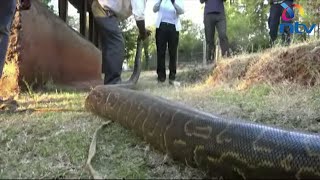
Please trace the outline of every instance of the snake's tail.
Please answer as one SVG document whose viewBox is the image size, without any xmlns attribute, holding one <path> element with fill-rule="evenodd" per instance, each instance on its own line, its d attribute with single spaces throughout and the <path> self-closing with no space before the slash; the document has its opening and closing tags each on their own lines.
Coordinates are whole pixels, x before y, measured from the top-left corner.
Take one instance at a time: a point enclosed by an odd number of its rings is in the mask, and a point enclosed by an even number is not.
<svg viewBox="0 0 320 180">
<path fill-rule="evenodd" d="M 110 86 L 114 86 L 128 88 L 132 88 L 137 82 L 140 76 L 141 70 L 141 58 L 142 54 L 143 42 L 142 40 L 138 38 L 137 41 L 137 46 L 135 58 L 134 67 L 133 72 L 129 80 L 124 82 L 120 84 L 114 85 L 107 85 Z M 103 179 L 101 175 L 92 167 L 91 162 L 94 157 L 96 153 L 97 134 L 103 129 L 113 122 L 111 121 L 109 121 L 99 127 L 95 132 L 93 136 L 92 141 L 89 148 L 88 156 L 86 164 L 86 166 L 94 179 Z"/>
<path fill-rule="evenodd" d="M 140 76 L 141 70 L 141 58 L 142 54 L 143 42 L 142 40 L 138 38 L 137 41 L 137 46 L 136 53 L 135 57 L 134 66 L 133 72 L 129 80 L 128 81 L 134 84 L 136 84 L 137 83 Z"/>
<path fill-rule="evenodd" d="M 103 129 L 112 123 L 112 121 L 107 121 L 107 122 L 100 126 L 95 132 L 92 138 L 92 139 L 89 150 L 88 154 L 87 163 L 86 161 L 86 166 L 88 169 L 94 180 L 95 179 L 103 179 L 101 175 L 93 168 L 91 162 L 94 157 L 96 153 L 97 134 Z"/>
<path fill-rule="evenodd" d="M 142 40 L 138 38 L 137 41 L 136 56 L 135 54 L 134 68 L 130 78 L 128 78 L 130 79 L 121 83 L 122 84 L 108 85 L 109 86 L 113 86 L 125 88 L 129 88 L 130 89 L 134 87 L 138 81 L 140 76 L 141 70 L 141 58 L 142 54 L 143 42 Z"/>
</svg>

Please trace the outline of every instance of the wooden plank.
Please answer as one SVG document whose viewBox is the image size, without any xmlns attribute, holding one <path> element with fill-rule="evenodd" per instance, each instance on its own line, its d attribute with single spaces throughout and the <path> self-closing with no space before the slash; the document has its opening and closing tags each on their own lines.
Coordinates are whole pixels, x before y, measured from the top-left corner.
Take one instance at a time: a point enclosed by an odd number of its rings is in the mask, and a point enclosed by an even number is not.
<svg viewBox="0 0 320 180">
<path fill-rule="evenodd" d="M 94 38 L 94 18 L 92 12 L 89 12 L 89 41 L 93 42 Z"/>
<path fill-rule="evenodd" d="M 101 51 L 102 48 L 100 36 L 100 34 L 97 28 L 95 28 L 95 43 L 96 47 L 100 49 Z"/>
<path fill-rule="evenodd" d="M 59 0 L 58 2 L 59 16 L 63 21 L 67 22 L 68 10 L 68 1 L 66 0 Z"/>
<path fill-rule="evenodd" d="M 94 17 L 92 13 L 93 12 L 89 12 L 89 41 L 91 41 L 98 49 L 99 47 L 99 34 L 97 25 L 94 19 Z"/>
</svg>

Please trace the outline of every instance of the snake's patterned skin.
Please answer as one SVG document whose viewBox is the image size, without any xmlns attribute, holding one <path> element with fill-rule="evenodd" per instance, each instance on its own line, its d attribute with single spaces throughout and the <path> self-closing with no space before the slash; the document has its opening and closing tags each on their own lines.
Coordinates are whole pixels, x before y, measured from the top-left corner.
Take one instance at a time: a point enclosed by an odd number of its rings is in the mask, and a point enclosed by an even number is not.
<svg viewBox="0 0 320 180">
<path fill-rule="evenodd" d="M 176 160 L 180 160 L 190 166 L 201 168 L 216 177 L 221 176 L 225 178 L 258 179 L 265 178 L 280 179 L 320 179 L 320 135 L 303 132 L 282 129 L 239 120 L 226 120 L 210 114 L 205 113 L 175 102 L 158 97 L 154 97 L 144 93 L 118 87 L 102 86 L 97 86 L 87 97 L 85 105 L 86 109 L 94 113 L 119 123 L 125 127 L 131 129 L 146 141 L 161 151 L 166 153 Z"/>
</svg>

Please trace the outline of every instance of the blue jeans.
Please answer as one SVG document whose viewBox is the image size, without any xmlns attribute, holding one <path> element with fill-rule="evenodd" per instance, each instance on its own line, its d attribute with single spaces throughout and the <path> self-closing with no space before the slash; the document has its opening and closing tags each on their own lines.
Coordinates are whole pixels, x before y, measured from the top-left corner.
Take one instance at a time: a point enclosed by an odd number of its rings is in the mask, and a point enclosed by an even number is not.
<svg viewBox="0 0 320 180">
<path fill-rule="evenodd" d="M 6 54 L 8 46 L 9 37 L 10 33 L 10 29 L 14 15 L 16 7 L 16 0 L 1 0 L 0 5 L 0 78 L 1 78 L 5 61 Z"/>
<path fill-rule="evenodd" d="M 292 23 L 292 21 L 284 21 L 281 16 L 282 16 L 282 12 L 284 11 L 283 7 L 279 4 L 272 4 L 270 10 L 270 14 L 268 22 L 270 31 L 269 34 L 271 39 L 271 43 L 273 44 L 277 38 L 279 29 L 280 20 L 280 18 L 282 23 Z M 289 27 L 287 27 L 285 28 L 285 32 L 286 33 L 282 34 L 282 42 L 288 45 L 291 41 L 291 36 Z M 293 0 L 285 0 L 287 1 L 283 1 L 289 6 L 292 7 L 293 2 L 291 1 Z"/>
<path fill-rule="evenodd" d="M 100 31 L 102 51 L 102 71 L 105 75 L 104 84 L 116 84 L 121 82 L 122 65 L 125 57 L 125 50 L 124 39 L 120 28 L 118 19 L 114 16 L 108 16 L 104 9 L 101 6 L 98 1 L 93 1 L 92 6 L 92 12 L 94 16 L 96 22 L 98 26 L 98 30 Z"/>
</svg>

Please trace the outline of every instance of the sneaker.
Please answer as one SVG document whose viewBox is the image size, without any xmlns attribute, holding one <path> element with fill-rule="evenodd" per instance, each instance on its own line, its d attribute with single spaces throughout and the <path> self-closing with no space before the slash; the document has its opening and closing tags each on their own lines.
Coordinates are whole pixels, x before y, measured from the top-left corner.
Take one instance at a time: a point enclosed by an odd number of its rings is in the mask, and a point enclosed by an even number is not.
<svg viewBox="0 0 320 180">
<path fill-rule="evenodd" d="M 175 87 L 180 87 L 181 85 L 181 83 L 177 81 L 173 80 L 169 80 L 169 85 L 171 85 Z"/>
</svg>

